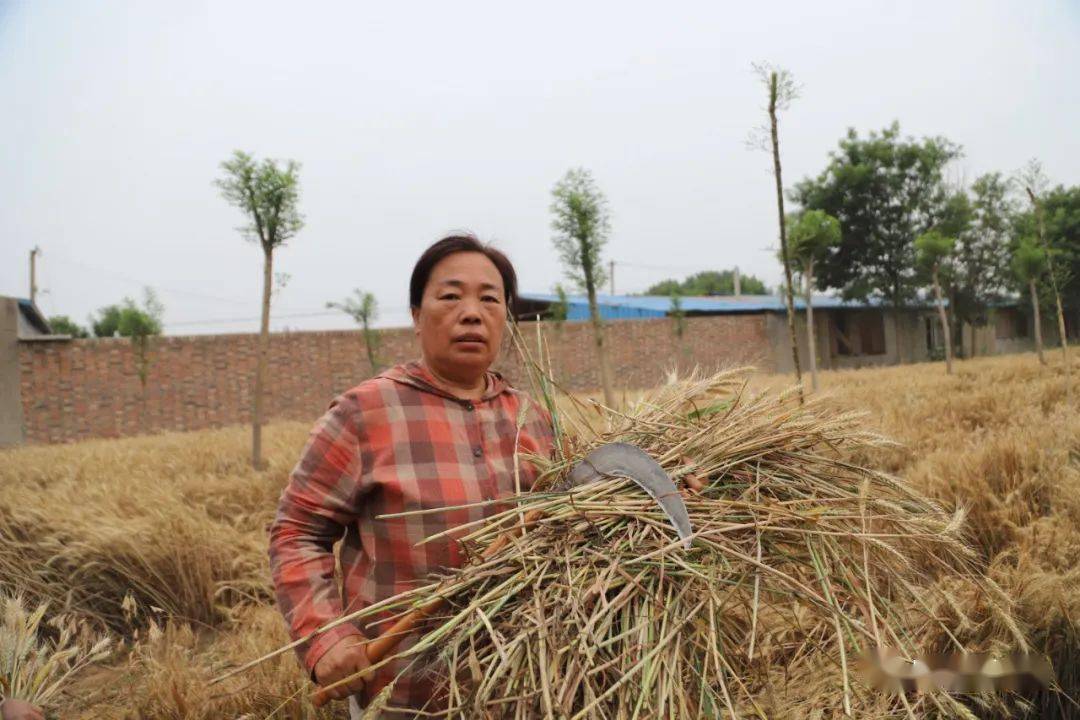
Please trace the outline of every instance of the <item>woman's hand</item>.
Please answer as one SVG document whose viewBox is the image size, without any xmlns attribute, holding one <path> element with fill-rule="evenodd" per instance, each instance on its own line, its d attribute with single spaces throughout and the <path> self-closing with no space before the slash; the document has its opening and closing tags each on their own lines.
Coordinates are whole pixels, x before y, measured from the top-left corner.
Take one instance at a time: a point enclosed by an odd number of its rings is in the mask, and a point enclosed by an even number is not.
<svg viewBox="0 0 1080 720">
<path fill-rule="evenodd" d="M 320 686 L 325 687 L 361 671 L 370 666 L 365 649 L 365 639 L 358 636 L 349 636 L 342 639 L 332 646 L 319 660 L 314 669 L 316 681 Z M 363 679 L 357 679 L 330 690 L 319 690 L 313 698 L 314 707 L 320 707 L 332 700 L 344 699 L 360 691 L 364 686 Z"/>
<path fill-rule="evenodd" d="M 41 710 L 27 702 L 15 699 L 0 700 L 0 719 L 5 720 L 44 720 L 44 715 Z"/>
</svg>

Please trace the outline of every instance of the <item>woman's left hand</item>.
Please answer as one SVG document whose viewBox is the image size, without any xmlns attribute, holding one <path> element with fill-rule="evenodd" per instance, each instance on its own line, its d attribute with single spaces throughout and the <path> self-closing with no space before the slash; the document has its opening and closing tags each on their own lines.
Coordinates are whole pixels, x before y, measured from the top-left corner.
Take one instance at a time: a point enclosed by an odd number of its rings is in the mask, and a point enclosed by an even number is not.
<svg viewBox="0 0 1080 720">
<path fill-rule="evenodd" d="M 41 710 L 28 702 L 16 699 L 5 699 L 0 702 L 0 720 L 44 720 L 44 715 Z"/>
</svg>

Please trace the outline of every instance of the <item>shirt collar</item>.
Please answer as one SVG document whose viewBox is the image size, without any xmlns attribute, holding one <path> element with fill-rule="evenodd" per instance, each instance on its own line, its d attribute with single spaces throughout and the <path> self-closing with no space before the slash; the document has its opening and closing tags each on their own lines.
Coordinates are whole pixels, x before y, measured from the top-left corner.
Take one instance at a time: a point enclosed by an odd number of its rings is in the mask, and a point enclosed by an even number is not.
<svg viewBox="0 0 1080 720">
<path fill-rule="evenodd" d="M 389 368 L 378 375 L 432 394 L 461 402 L 466 400 L 454 395 L 438 386 L 430 372 L 420 361 L 413 360 Z M 480 401 L 486 401 L 498 396 L 509 389 L 509 385 L 502 375 L 496 371 L 489 370 L 485 373 L 486 387 Z"/>
</svg>

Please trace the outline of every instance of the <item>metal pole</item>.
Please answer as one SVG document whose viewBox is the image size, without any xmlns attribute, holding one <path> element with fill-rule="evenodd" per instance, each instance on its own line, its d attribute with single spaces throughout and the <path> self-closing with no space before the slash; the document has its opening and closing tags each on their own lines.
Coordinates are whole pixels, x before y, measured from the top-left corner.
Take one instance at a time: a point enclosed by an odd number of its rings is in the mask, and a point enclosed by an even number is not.
<svg viewBox="0 0 1080 720">
<path fill-rule="evenodd" d="M 39 247 L 35 246 L 30 252 L 30 297 L 31 303 L 36 305 L 37 284 L 36 281 L 36 256 L 41 252 Z"/>
<path fill-rule="evenodd" d="M 610 285 L 610 291 L 611 295 L 615 295 L 615 263 L 612 259 L 609 263 Z"/>
</svg>

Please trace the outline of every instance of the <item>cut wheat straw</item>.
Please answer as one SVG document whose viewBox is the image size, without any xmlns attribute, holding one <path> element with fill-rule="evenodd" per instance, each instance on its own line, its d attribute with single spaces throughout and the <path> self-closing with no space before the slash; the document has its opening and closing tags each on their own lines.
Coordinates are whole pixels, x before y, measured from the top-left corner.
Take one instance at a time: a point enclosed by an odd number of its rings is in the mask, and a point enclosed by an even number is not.
<svg viewBox="0 0 1080 720">
<path fill-rule="evenodd" d="M 1012 621 L 1003 594 L 971 571 L 971 552 L 958 537 L 962 516 L 946 512 L 898 480 L 848 462 L 849 452 L 886 442 L 862 430 L 858 415 L 833 412 L 817 401 L 800 406 L 791 395 L 750 394 L 740 370 L 668 384 L 623 414 L 602 410 L 605 428 L 591 436 L 564 437 L 560 461 L 532 458 L 543 468 L 539 486 L 462 538 L 474 555 L 520 521 L 522 511 L 542 509 L 545 516 L 490 559 L 456 570 L 441 582 L 406 593 L 350 616 L 360 623 L 422 605 L 437 593 L 450 599 L 449 609 L 431 623 L 421 641 L 400 655 L 439 675 L 451 717 L 670 718 L 735 716 L 796 717 L 810 711 L 868 717 L 908 713 L 972 717 L 967 709 L 949 696 L 889 697 L 862 684 L 853 669 L 855 658 L 874 646 L 889 645 L 912 657 L 934 651 L 971 649 L 965 643 L 1024 647 L 1023 633 Z M 693 549 L 685 551 L 656 504 L 629 479 L 611 478 L 567 492 L 555 492 L 572 463 L 597 444 L 611 441 L 635 442 L 659 461 L 683 490 L 694 529 Z M 936 579 L 947 576 L 978 594 L 979 611 L 967 613 Z M 992 638 L 983 629 L 990 623 L 1008 630 Z M 564 412 L 561 425 L 575 425 Z"/>
</svg>

